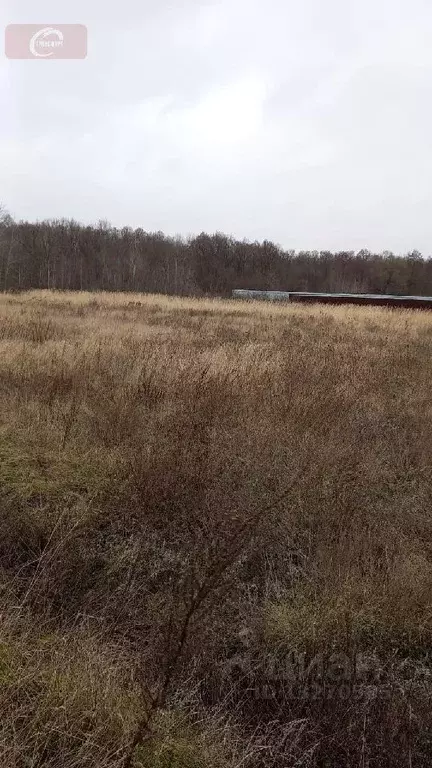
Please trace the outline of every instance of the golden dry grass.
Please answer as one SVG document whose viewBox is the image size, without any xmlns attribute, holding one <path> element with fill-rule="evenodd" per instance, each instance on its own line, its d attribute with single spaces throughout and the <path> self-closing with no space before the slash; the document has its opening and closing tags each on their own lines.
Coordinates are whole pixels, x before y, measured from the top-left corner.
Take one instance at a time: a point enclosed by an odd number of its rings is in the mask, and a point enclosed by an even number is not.
<svg viewBox="0 0 432 768">
<path fill-rule="evenodd" d="M 234 652 L 279 658 L 289 652 L 375 654 L 382 664 L 422 659 L 432 642 L 432 519 L 430 510 L 432 469 L 432 314 L 361 307 L 289 306 L 127 294 L 33 292 L 0 296 L 0 503 L 2 507 L 0 558 L 4 638 L 0 638 L 0 676 L 3 680 L 0 761 L 3 766 L 121 766 L 143 707 L 139 692 L 158 685 L 158 670 L 176 649 L 160 640 L 182 622 L 172 611 L 172 594 L 187 606 L 185 591 L 211 582 L 212 602 L 187 627 L 190 637 L 176 663 L 158 712 L 170 708 L 170 721 L 156 712 L 158 735 L 137 744 L 130 764 L 192 768 L 216 764 L 371 766 L 426 764 L 432 753 L 422 739 L 430 688 L 411 702 L 403 686 L 373 715 L 360 703 L 335 719 L 291 701 L 279 724 L 293 729 L 293 748 L 257 745 L 224 726 L 223 759 L 213 748 L 222 738 L 213 715 L 189 705 L 186 693 L 191 679 L 202 681 Z M 190 743 L 172 750 L 172 711 L 194 712 Z M 266 720 L 266 704 L 258 699 L 254 716 Z M 51 638 L 44 653 L 39 650 L 47 632 Z M 246 649 L 240 639 L 246 632 L 252 639 Z M 308 723 L 298 734 L 292 723 Z M 221 595 L 212 574 L 220 574 Z"/>
</svg>

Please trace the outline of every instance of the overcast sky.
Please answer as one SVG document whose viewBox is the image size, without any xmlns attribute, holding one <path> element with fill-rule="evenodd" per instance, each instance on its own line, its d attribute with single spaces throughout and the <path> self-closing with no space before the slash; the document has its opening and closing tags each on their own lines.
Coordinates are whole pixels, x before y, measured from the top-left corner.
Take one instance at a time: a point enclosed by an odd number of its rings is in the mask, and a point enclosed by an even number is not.
<svg viewBox="0 0 432 768">
<path fill-rule="evenodd" d="M 417 248 L 426 254 L 432 254 L 432 0 L 164 0 L 55 0 L 2 0 L 1 23 L 82 23 L 88 27 L 88 59 L 77 61 L 0 60 L 0 200 L 16 218 L 73 217 L 86 223 L 105 219 L 118 226 L 127 225 L 182 235 L 217 230 L 249 239 L 270 239 L 288 248 L 391 249 L 398 253 Z"/>
</svg>

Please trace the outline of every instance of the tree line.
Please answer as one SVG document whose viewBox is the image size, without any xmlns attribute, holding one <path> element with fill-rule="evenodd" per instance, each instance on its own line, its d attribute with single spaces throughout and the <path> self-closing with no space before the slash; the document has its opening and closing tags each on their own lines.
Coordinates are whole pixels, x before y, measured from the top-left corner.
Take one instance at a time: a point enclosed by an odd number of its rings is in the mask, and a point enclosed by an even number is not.
<svg viewBox="0 0 432 768">
<path fill-rule="evenodd" d="M 374 293 L 404 295 L 432 295 L 432 258 L 425 258 L 416 250 L 402 256 L 390 252 L 372 253 L 368 250 L 331 252 L 285 250 L 271 241 L 255 242 L 234 239 L 221 233 L 203 234 L 187 239 L 126 227 L 120 229 L 101 221 L 95 226 L 85 226 L 73 220 L 51 220 L 32 223 L 24 221 L 15 222 L 4 210 L 0 215 L 0 291 L 15 291 L 42 288 L 73 290 L 133 291 L 183 295 L 203 295 L 228 296 L 234 288 L 276 290 Z"/>
</svg>

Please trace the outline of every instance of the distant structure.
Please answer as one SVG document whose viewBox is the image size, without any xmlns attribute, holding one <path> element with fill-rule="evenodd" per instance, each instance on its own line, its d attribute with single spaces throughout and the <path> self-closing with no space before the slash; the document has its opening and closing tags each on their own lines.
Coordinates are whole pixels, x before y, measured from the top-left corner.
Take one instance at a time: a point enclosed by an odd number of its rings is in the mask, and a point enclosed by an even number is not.
<svg viewBox="0 0 432 768">
<path fill-rule="evenodd" d="M 292 294 L 280 291 L 269 291 L 249 290 L 237 289 L 232 291 L 232 297 L 237 299 L 254 300 L 281 301 L 285 302 L 289 301 Z"/>
<path fill-rule="evenodd" d="M 383 295 L 379 294 L 331 293 L 267 291 L 237 289 L 232 291 L 232 298 L 247 300 L 261 300 L 279 302 L 312 303 L 335 304 L 345 304 L 364 305 L 416 309 L 432 309 L 432 297 Z"/>
</svg>

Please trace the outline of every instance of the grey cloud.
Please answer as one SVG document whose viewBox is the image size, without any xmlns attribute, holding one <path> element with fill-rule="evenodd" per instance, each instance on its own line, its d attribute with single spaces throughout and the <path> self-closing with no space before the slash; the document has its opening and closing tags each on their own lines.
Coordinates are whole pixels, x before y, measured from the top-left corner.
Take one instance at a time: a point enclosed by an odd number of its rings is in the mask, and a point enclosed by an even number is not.
<svg viewBox="0 0 432 768">
<path fill-rule="evenodd" d="M 84 22 L 89 28 L 89 57 L 83 62 L 1 62 L 0 85 L 4 119 L 0 128 L 1 199 L 17 217 L 71 216 L 88 222 L 104 217 L 117 224 L 186 233 L 220 229 L 242 237 L 266 237 L 295 248 L 390 248 L 400 252 L 416 246 L 426 252 L 432 251 L 432 226 L 428 212 L 432 199 L 429 184 L 432 161 L 431 133 L 432 7 L 426 0 L 326 0 L 277 0 L 129 1 L 119 5 L 78 0 L 66 14 L 51 0 L 46 0 L 35 15 L 34 4 L 24 0 L 18 5 L 10 3 L 3 22 Z"/>
</svg>

